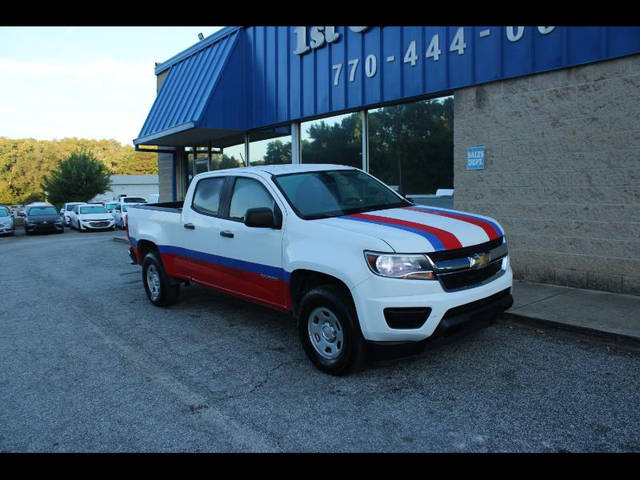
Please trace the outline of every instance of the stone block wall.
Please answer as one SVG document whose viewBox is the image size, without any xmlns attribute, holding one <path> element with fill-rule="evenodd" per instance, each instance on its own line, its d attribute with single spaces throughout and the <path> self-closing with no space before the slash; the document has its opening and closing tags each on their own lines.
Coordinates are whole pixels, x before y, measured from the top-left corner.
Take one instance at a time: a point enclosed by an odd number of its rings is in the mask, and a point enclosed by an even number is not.
<svg viewBox="0 0 640 480">
<path fill-rule="evenodd" d="M 640 54 L 628 57 L 458 90 L 455 94 L 454 121 L 454 180 L 456 209 L 494 216 L 505 227 L 516 278 L 530 281 L 640 295 Z M 466 148 L 485 145 L 485 169 L 477 171 L 466 170 Z"/>
</svg>

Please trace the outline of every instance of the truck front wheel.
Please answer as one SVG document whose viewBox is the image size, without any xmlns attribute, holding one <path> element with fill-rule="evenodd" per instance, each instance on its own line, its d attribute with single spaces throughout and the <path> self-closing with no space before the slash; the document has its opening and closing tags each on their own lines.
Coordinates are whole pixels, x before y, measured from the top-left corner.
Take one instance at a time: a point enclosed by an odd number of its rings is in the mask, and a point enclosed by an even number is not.
<svg viewBox="0 0 640 480">
<path fill-rule="evenodd" d="M 343 375 L 360 369 L 364 364 L 366 356 L 365 342 L 360 331 L 356 313 L 349 296 L 337 285 L 324 285 L 312 289 L 304 295 L 301 301 L 298 319 L 298 327 L 300 340 L 307 355 L 315 366 L 324 372 L 334 375 Z"/>
<path fill-rule="evenodd" d="M 155 252 L 150 252 L 145 257 L 143 261 L 142 278 L 144 286 L 148 298 L 155 306 L 168 306 L 173 304 L 178 300 L 180 289 L 180 284 L 172 282 L 170 277 L 166 273 L 161 261 Z"/>
</svg>

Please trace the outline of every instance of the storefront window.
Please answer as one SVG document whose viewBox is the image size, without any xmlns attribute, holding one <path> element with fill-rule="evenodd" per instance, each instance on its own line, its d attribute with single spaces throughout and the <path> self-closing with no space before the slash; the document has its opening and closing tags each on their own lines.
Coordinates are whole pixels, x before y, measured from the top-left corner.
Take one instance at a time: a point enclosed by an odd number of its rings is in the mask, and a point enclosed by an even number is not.
<svg viewBox="0 0 640 480">
<path fill-rule="evenodd" d="M 257 165 L 290 164 L 292 160 L 291 144 L 292 140 L 291 131 L 291 125 L 252 132 L 249 136 L 250 141 L 249 152 L 251 166 Z"/>
<path fill-rule="evenodd" d="M 362 112 L 357 112 L 349 114 L 342 115 L 301 123 L 301 136 L 302 148 L 301 159 L 302 163 L 337 164 L 362 168 Z"/>
<path fill-rule="evenodd" d="M 435 195 L 437 189 L 453 189 L 453 96 L 427 100 L 397 105 L 370 110 L 368 115 L 369 163 L 370 173 L 406 195 L 427 197 Z M 418 203 L 427 203 L 417 198 Z"/>
<path fill-rule="evenodd" d="M 244 163 L 245 157 L 245 144 L 241 143 L 230 147 L 225 147 L 222 152 L 222 156 L 219 156 L 219 160 L 216 164 L 215 168 L 212 167 L 212 169 L 223 169 L 239 167 L 242 167 L 246 164 Z"/>
</svg>

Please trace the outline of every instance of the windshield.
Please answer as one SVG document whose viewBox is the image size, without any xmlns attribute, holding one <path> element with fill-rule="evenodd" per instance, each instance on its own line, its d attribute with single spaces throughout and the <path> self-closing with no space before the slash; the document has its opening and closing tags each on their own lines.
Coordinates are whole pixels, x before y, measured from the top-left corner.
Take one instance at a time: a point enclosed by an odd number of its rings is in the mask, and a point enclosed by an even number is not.
<svg viewBox="0 0 640 480">
<path fill-rule="evenodd" d="M 9 216 L 9 212 L 7 208 L 5 207 L 0 207 L 0 217 L 5 217 Z"/>
<path fill-rule="evenodd" d="M 108 213 L 105 207 L 100 205 L 95 205 L 97 206 L 85 206 L 79 207 L 79 213 L 82 214 L 93 214 Z"/>
<path fill-rule="evenodd" d="M 107 203 L 106 205 L 105 203 L 105 208 L 110 209 L 116 208 L 115 207 L 119 204 L 115 203 Z"/>
<path fill-rule="evenodd" d="M 387 187 L 370 176 L 358 170 L 334 170 L 332 171 L 321 171 L 282 175 L 274 177 L 274 180 L 298 215 L 305 219 L 325 218 L 368 211 L 407 206 L 411 203 L 404 200 Z"/>
<path fill-rule="evenodd" d="M 146 201 L 144 198 L 138 197 L 123 197 L 123 203 L 146 203 Z"/>
<path fill-rule="evenodd" d="M 28 209 L 27 214 L 27 215 L 31 216 L 52 215 L 58 215 L 58 213 L 55 208 L 56 207 L 50 206 L 43 206 L 39 207 L 32 207 Z"/>
</svg>

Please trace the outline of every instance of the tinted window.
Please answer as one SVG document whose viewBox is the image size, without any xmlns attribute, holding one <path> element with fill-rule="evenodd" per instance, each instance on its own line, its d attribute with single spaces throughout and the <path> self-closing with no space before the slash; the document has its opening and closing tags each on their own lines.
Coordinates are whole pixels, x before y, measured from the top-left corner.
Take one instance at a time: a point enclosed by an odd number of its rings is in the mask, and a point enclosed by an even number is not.
<svg viewBox="0 0 640 480">
<path fill-rule="evenodd" d="M 123 197 L 123 203 L 146 203 L 146 201 L 144 198 L 140 197 Z"/>
<path fill-rule="evenodd" d="M 107 213 L 107 211 L 103 206 L 99 206 L 95 205 L 97 206 L 84 206 L 79 208 L 80 213 L 83 214 Z"/>
<path fill-rule="evenodd" d="M 230 218 L 244 221 L 244 217 L 247 210 L 251 208 L 255 208 L 266 207 L 274 209 L 274 200 L 265 188 L 258 181 L 246 178 L 239 177 L 236 181 L 234 187 L 231 201 L 229 214 Z"/>
<path fill-rule="evenodd" d="M 224 183 L 225 177 L 215 177 L 200 180 L 197 185 L 192 204 L 192 208 L 198 212 L 209 215 L 218 215 L 219 209 L 221 191 Z"/>
<path fill-rule="evenodd" d="M 0 217 L 5 217 L 9 216 L 9 212 L 7 208 L 5 207 L 0 207 Z"/>
</svg>

